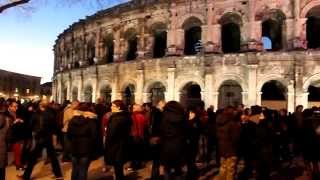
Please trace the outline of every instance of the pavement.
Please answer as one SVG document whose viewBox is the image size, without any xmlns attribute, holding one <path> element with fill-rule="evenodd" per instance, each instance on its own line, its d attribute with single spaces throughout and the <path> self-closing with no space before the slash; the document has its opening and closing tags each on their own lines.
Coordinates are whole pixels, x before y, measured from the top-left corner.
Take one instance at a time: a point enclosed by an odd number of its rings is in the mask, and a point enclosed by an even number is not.
<svg viewBox="0 0 320 180">
<path fill-rule="evenodd" d="M 107 167 L 107 171 L 103 172 L 104 163 L 102 158 L 98 159 L 90 164 L 88 176 L 88 180 L 113 180 L 113 171 L 111 167 Z M 306 172 L 302 171 L 294 166 L 290 168 L 285 168 L 272 176 L 271 180 L 311 180 L 310 175 Z M 47 163 L 46 165 L 44 161 L 39 161 L 35 167 L 32 174 L 32 178 L 35 180 L 50 180 L 55 178 L 51 170 L 51 164 Z M 144 168 L 138 171 L 129 171 L 125 170 L 125 174 L 126 176 L 126 180 L 144 180 L 148 179 L 151 171 L 151 162 L 147 162 Z M 208 166 L 203 164 L 198 164 L 200 171 L 201 175 L 199 180 L 213 180 L 215 175 L 218 173 L 218 167 L 215 166 L 213 161 Z M 24 172 L 19 171 L 12 165 L 7 167 L 7 180 L 13 180 L 20 179 L 16 176 Z M 71 163 L 60 163 L 61 167 L 62 167 L 65 180 L 70 180 L 72 167 Z M 163 169 L 161 168 L 159 173 L 163 174 Z M 129 166 L 129 164 L 125 164 L 125 169 Z M 239 170 L 242 167 L 238 167 Z M 241 163 L 238 164 L 241 166 Z"/>
</svg>

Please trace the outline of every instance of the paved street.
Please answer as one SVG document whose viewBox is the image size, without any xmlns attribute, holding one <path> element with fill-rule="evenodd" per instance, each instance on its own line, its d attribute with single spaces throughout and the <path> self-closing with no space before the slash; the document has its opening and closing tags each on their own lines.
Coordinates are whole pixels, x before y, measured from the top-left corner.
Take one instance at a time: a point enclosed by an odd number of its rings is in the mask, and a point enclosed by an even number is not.
<svg viewBox="0 0 320 180">
<path fill-rule="evenodd" d="M 89 180 L 112 180 L 113 178 L 112 173 L 113 175 L 111 168 L 106 172 L 102 171 L 103 164 L 103 160 L 99 159 L 91 163 L 89 171 Z M 51 169 L 50 163 L 45 165 L 43 161 L 40 161 L 36 166 L 33 172 L 32 177 L 37 180 L 46 180 L 53 179 L 53 175 Z M 306 173 L 302 176 L 294 177 L 298 173 L 299 169 L 292 168 L 290 169 L 284 170 L 280 173 L 273 176 L 270 180 L 289 180 L 293 179 L 298 180 L 311 180 Z M 147 163 L 145 168 L 137 172 L 130 172 L 126 171 L 127 179 L 132 180 L 148 179 L 151 168 L 151 164 Z M 201 172 L 202 176 L 198 179 L 202 180 L 213 179 L 218 170 L 217 168 L 211 165 L 209 168 L 204 168 Z M 13 180 L 17 179 L 17 174 L 20 173 L 16 171 L 14 166 L 9 166 L 7 169 L 7 180 Z M 67 163 L 61 165 L 63 169 L 65 180 L 69 180 L 71 176 L 71 163 Z"/>
</svg>

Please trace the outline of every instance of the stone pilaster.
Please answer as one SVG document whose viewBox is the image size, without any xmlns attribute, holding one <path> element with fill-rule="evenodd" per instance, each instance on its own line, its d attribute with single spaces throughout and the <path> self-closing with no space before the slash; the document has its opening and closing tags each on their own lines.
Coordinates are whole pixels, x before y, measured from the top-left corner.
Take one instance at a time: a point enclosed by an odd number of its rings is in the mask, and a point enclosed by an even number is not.
<svg viewBox="0 0 320 180">
<path fill-rule="evenodd" d="M 246 104 L 244 103 L 246 105 L 250 106 L 258 104 L 257 99 L 257 97 L 256 92 L 260 90 L 257 89 L 257 69 L 258 65 L 248 65 L 248 93 L 247 91 L 248 100 Z"/>
<path fill-rule="evenodd" d="M 167 75 L 168 77 L 167 82 L 168 86 L 166 96 L 166 101 L 175 100 L 175 72 L 176 68 L 174 67 L 169 67 L 167 70 Z"/>
<path fill-rule="evenodd" d="M 143 102 L 143 94 L 144 78 L 144 70 L 142 69 L 138 69 L 137 72 L 137 88 L 135 94 L 135 102 L 139 104 L 142 104 Z"/>
</svg>

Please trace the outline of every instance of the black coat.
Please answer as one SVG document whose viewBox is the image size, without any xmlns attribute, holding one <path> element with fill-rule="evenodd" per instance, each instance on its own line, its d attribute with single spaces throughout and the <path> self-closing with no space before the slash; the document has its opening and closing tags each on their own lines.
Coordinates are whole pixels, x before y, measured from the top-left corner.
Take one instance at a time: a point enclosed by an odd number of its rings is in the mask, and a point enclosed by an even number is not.
<svg viewBox="0 0 320 180">
<path fill-rule="evenodd" d="M 0 115 L 0 168 L 5 168 L 5 167 L 7 164 L 7 140 L 6 142 L 7 136 L 7 132 L 9 127 L 9 123 L 6 117 L 2 112 Z"/>
<path fill-rule="evenodd" d="M 31 129 L 34 134 L 34 136 L 36 143 L 41 144 L 41 143 L 52 142 L 52 136 L 56 131 L 57 133 L 58 125 L 55 119 L 56 117 L 52 109 L 47 108 L 45 111 L 38 110 L 34 113 L 33 114 L 31 118 Z"/>
<path fill-rule="evenodd" d="M 129 146 L 129 141 L 130 137 L 129 137 L 131 130 L 131 126 L 132 122 L 130 114 L 126 112 L 117 112 L 119 113 L 114 113 L 111 115 L 107 125 L 106 139 L 106 143 L 105 159 L 106 163 L 110 165 L 114 165 L 116 163 L 125 163 L 128 159 L 128 155 L 130 151 Z"/>
<path fill-rule="evenodd" d="M 162 164 L 168 167 L 177 167 L 183 165 L 184 162 L 185 164 L 186 146 L 187 148 L 186 138 L 187 134 L 186 133 L 187 126 L 186 123 L 186 117 L 184 113 L 176 112 L 173 110 L 164 110 L 163 115 L 163 117 L 161 125 L 161 143 L 160 159 Z"/>
<path fill-rule="evenodd" d="M 71 152 L 72 156 L 77 157 L 91 157 L 94 155 L 94 151 L 96 146 L 97 131 L 95 121 L 95 119 L 92 119 L 86 118 L 82 116 L 76 116 L 71 119 L 71 120 L 68 127 L 67 135 L 70 140 L 71 144 Z"/>
</svg>

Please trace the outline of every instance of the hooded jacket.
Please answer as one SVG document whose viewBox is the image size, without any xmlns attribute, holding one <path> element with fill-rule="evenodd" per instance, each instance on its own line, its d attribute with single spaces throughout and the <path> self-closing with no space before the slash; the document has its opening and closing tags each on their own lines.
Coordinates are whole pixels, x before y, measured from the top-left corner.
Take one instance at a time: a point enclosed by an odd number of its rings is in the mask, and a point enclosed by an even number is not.
<svg viewBox="0 0 320 180">
<path fill-rule="evenodd" d="M 75 114 L 71 120 L 70 120 L 68 128 L 67 135 L 71 142 L 72 147 L 71 148 L 71 154 L 76 157 L 88 157 L 92 156 L 95 149 L 95 144 L 97 136 L 97 130 L 95 120 L 96 116 L 95 114 L 89 115 L 86 117 L 83 115 Z"/>
</svg>

